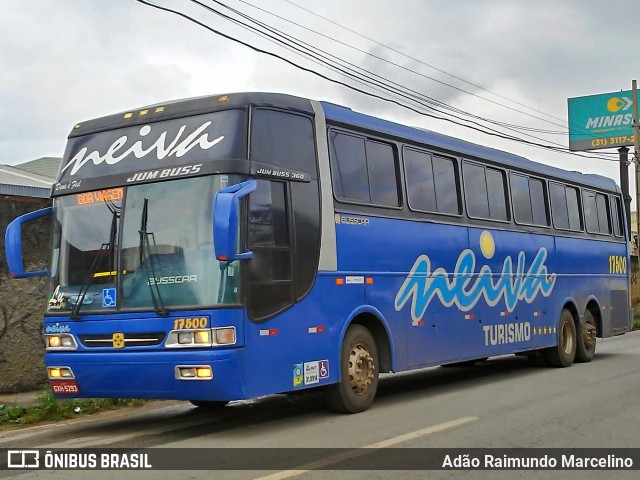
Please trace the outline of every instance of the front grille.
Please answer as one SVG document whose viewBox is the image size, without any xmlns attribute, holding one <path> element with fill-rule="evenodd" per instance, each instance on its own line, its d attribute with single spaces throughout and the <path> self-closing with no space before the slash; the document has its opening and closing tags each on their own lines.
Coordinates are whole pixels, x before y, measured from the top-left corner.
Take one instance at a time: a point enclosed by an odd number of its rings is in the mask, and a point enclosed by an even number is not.
<svg viewBox="0 0 640 480">
<path fill-rule="evenodd" d="M 165 332 L 154 332 L 152 333 L 131 333 L 123 334 L 124 348 L 140 346 L 155 346 L 161 344 L 165 338 Z M 113 334 L 95 334 L 93 335 L 79 335 L 79 338 L 83 346 L 87 348 L 104 347 L 114 347 L 114 338 Z"/>
</svg>

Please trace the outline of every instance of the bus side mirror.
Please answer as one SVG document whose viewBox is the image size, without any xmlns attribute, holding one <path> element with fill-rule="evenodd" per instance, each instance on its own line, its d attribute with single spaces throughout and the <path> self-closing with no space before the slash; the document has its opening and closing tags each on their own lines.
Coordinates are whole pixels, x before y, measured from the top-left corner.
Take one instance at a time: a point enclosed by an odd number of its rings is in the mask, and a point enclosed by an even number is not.
<svg viewBox="0 0 640 480">
<path fill-rule="evenodd" d="M 48 207 L 43 209 L 25 214 L 13 220 L 7 227 L 5 234 L 5 253 L 10 276 L 16 278 L 24 278 L 42 276 L 48 276 L 50 272 L 46 270 L 27 272 L 24 271 L 24 266 L 22 248 L 21 227 L 23 223 L 45 216 L 50 215 L 52 211 L 52 207 Z"/>
<path fill-rule="evenodd" d="M 216 194 L 214 200 L 213 217 L 213 224 L 214 246 L 216 258 L 221 261 L 247 260 L 252 258 L 252 251 L 237 252 L 239 228 L 239 200 L 257 189 L 257 180 L 251 179 L 244 182 L 219 190 Z"/>
</svg>

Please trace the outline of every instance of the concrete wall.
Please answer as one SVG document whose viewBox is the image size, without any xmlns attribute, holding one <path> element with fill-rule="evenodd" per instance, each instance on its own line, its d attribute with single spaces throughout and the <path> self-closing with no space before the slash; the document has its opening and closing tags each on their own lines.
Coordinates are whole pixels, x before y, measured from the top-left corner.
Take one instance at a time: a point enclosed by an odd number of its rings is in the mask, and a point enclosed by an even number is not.
<svg viewBox="0 0 640 480">
<path fill-rule="evenodd" d="M 50 200 L 0 195 L 0 393 L 10 393 L 38 389 L 46 380 L 43 358 L 44 346 L 42 330 L 43 316 L 46 304 L 46 279 L 41 277 L 30 279 L 9 279 L 4 249 L 4 233 L 9 222 L 18 216 L 51 205 Z M 23 249 L 26 270 L 32 270 L 50 268 L 51 221 L 49 216 L 29 223 L 23 226 Z"/>
</svg>

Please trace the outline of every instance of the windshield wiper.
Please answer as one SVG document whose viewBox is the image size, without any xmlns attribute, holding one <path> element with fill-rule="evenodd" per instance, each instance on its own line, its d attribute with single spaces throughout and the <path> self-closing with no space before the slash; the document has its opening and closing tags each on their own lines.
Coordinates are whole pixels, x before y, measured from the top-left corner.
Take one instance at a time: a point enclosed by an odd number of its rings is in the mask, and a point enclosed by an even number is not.
<svg viewBox="0 0 640 480">
<path fill-rule="evenodd" d="M 79 319 L 79 313 L 87 293 L 93 282 L 102 258 L 105 252 L 109 254 L 108 263 L 109 271 L 113 271 L 113 267 L 115 262 L 115 245 L 117 234 L 117 220 L 119 217 L 119 209 L 115 204 L 104 202 L 112 214 L 112 220 L 110 230 L 109 242 L 101 244 L 100 249 L 95 256 L 89 271 L 89 279 L 87 283 L 82 285 L 81 289 L 76 296 L 76 303 L 74 304 L 70 314 L 70 318 L 75 319 Z"/>
<path fill-rule="evenodd" d="M 75 319 L 79 319 L 79 312 L 89 288 L 92 286 L 95 275 L 98 269 L 103 252 L 107 252 L 110 247 L 110 243 L 103 243 L 100 248 L 94 259 L 89 272 L 90 277 L 88 282 L 82 286 L 76 297 L 76 303 L 74 304 L 70 314 L 70 318 Z M 68 300 L 71 301 L 71 295 Z"/>
<path fill-rule="evenodd" d="M 153 238 L 154 247 L 156 244 L 154 234 L 147 231 L 148 215 L 148 199 L 144 198 L 141 220 L 141 224 L 139 232 L 140 237 L 139 246 L 139 262 L 141 266 L 144 264 L 147 275 L 147 281 L 149 288 L 154 310 L 158 315 L 166 316 L 168 312 L 164 305 L 158 284 L 155 280 L 157 278 L 154 264 L 154 256 L 150 252 L 150 247 L 149 236 Z M 153 276 L 153 283 L 149 275 L 150 272 Z"/>
</svg>

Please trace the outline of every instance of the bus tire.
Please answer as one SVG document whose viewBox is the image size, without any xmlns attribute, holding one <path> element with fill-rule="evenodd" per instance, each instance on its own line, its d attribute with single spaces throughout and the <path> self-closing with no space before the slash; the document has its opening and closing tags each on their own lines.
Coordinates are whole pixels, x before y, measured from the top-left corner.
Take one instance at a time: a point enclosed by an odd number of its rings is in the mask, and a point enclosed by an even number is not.
<svg viewBox="0 0 640 480">
<path fill-rule="evenodd" d="M 590 310 L 586 310 L 582 326 L 578 329 L 576 354 L 575 361 L 584 363 L 592 360 L 595 354 L 597 329 L 595 319 Z"/>
<path fill-rule="evenodd" d="M 219 409 L 227 405 L 230 401 L 212 401 L 194 400 L 190 400 L 190 403 L 197 407 L 208 410 L 214 410 Z"/>
<path fill-rule="evenodd" d="M 338 383 L 327 387 L 326 395 L 328 403 L 332 409 L 342 413 L 357 413 L 367 410 L 373 402 L 377 391 L 379 372 L 379 360 L 378 353 L 374 338 L 368 329 L 361 325 L 352 325 L 347 329 L 341 349 L 340 366 L 341 379 Z"/>
<path fill-rule="evenodd" d="M 558 325 L 557 336 L 557 346 L 546 349 L 544 353 L 548 364 L 553 367 L 560 368 L 568 367 L 573 364 L 576 354 L 577 338 L 575 325 L 573 316 L 569 310 L 563 308 Z"/>
</svg>

